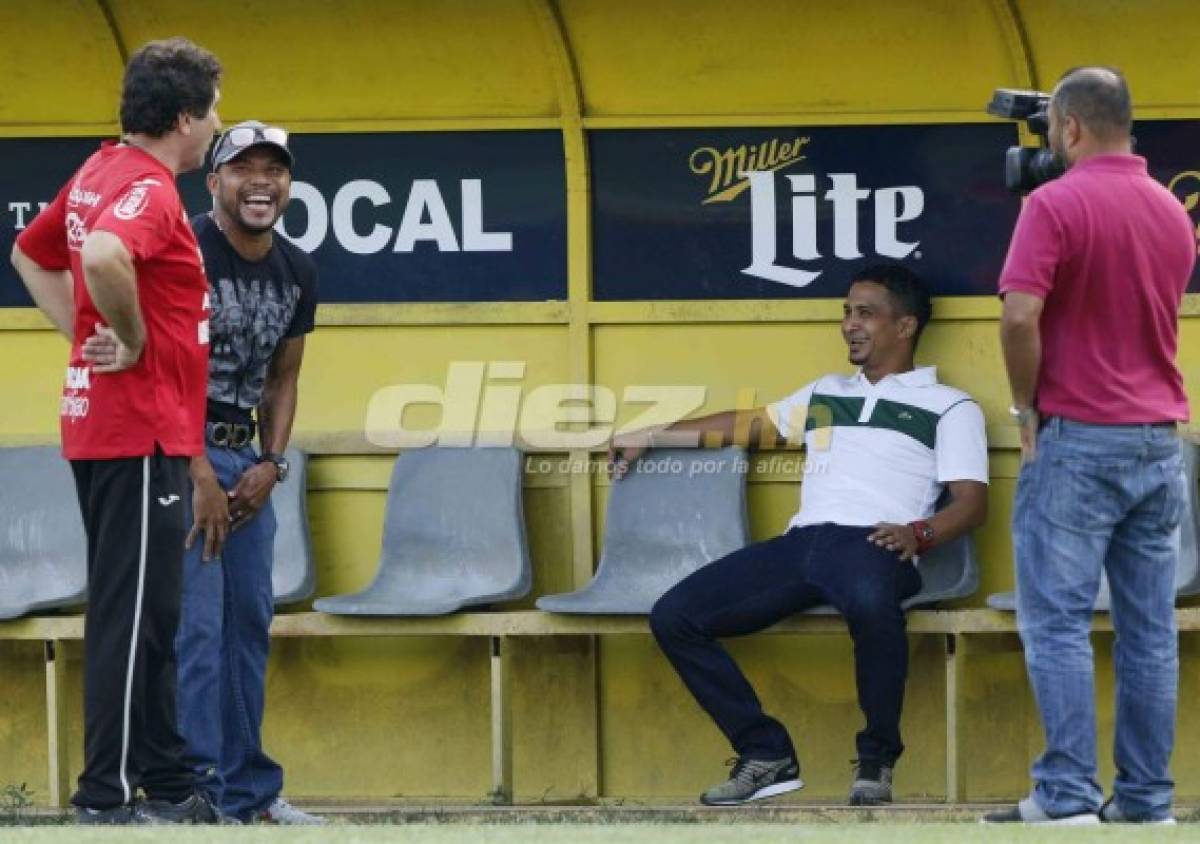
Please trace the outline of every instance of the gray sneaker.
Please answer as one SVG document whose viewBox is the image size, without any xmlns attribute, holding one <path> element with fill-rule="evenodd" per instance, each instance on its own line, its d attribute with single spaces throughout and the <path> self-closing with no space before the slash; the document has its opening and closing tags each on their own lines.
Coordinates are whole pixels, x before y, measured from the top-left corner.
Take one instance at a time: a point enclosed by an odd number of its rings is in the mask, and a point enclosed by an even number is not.
<svg viewBox="0 0 1200 844">
<path fill-rule="evenodd" d="M 1101 822 L 1096 812 L 1082 812 L 1070 815 L 1048 815 L 1031 796 L 1024 798 L 1012 807 L 987 813 L 979 821 L 984 824 L 1015 823 L 1057 825 L 1070 826 L 1097 825 Z"/>
<path fill-rule="evenodd" d="M 276 797 L 274 801 L 261 811 L 257 813 L 254 819 L 257 823 L 285 825 L 326 825 L 328 822 L 326 818 L 305 812 L 291 805 L 288 801 L 281 797 Z"/>
<path fill-rule="evenodd" d="M 1174 817 L 1168 814 L 1165 818 L 1156 818 L 1134 817 L 1127 816 L 1119 807 L 1114 798 L 1109 798 L 1100 809 L 1099 818 L 1102 823 L 1131 823 L 1155 825 L 1177 825 Z"/>
<path fill-rule="evenodd" d="M 799 777 L 799 766 L 795 759 L 790 757 L 776 760 L 760 760 L 743 758 L 731 759 L 732 771 L 728 780 L 707 790 L 699 799 L 703 804 L 713 806 L 730 806 L 781 794 L 802 788 L 803 784 Z"/>
<path fill-rule="evenodd" d="M 893 767 L 870 761 L 853 760 L 853 781 L 848 800 L 850 806 L 873 806 L 892 802 Z"/>
</svg>

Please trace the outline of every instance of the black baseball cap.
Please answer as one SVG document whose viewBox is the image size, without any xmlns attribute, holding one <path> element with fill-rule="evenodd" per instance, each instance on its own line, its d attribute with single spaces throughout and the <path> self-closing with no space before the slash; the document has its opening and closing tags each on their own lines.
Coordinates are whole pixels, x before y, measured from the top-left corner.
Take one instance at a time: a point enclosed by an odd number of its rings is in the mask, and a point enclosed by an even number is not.
<svg viewBox="0 0 1200 844">
<path fill-rule="evenodd" d="M 285 160 L 290 171 L 294 166 L 294 157 L 287 145 L 289 132 L 279 126 L 269 126 L 259 121 L 250 120 L 241 122 L 227 130 L 218 140 L 213 149 L 211 170 L 215 172 L 220 166 L 229 162 L 250 148 L 261 146 L 271 147 L 279 151 Z"/>
</svg>

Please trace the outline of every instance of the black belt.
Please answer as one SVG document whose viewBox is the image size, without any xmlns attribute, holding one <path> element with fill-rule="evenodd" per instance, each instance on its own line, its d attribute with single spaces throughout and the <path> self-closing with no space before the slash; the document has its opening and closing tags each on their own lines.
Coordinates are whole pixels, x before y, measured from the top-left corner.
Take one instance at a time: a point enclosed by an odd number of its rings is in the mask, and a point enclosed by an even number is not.
<svg viewBox="0 0 1200 844">
<path fill-rule="evenodd" d="M 245 447 L 253 441 L 256 430 L 253 422 L 245 424 L 216 421 L 206 421 L 205 426 L 206 440 L 213 445 L 219 447 L 239 449 Z"/>
</svg>

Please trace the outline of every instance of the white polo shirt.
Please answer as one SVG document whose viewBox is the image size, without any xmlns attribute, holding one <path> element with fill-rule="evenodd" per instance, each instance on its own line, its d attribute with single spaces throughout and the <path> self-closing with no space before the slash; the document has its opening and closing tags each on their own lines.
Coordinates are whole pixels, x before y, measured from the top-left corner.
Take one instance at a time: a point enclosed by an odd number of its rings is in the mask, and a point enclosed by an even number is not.
<svg viewBox="0 0 1200 844">
<path fill-rule="evenodd" d="M 766 408 L 781 435 L 796 442 L 802 432 L 807 453 L 800 508 L 788 528 L 824 523 L 869 527 L 881 522 L 904 524 L 931 516 L 946 482 L 961 480 L 988 482 L 988 459 L 984 419 L 981 409 L 967 393 L 937 382 L 935 367 L 926 367 L 883 378 L 873 385 L 859 372 L 849 376 L 827 375 Z"/>
</svg>

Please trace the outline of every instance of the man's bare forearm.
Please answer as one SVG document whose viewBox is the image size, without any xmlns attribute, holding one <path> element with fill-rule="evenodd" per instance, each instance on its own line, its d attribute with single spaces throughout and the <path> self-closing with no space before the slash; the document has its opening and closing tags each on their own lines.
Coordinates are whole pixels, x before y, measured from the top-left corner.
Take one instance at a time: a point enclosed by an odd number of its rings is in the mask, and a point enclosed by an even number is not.
<svg viewBox="0 0 1200 844">
<path fill-rule="evenodd" d="M 145 343 L 145 326 L 139 305 L 136 273 L 131 256 L 117 237 L 107 232 L 100 231 L 89 234 L 82 247 L 82 259 L 85 283 L 92 300 L 107 326 L 113 330 L 122 344 L 139 353 Z"/>
<path fill-rule="evenodd" d="M 956 481 L 950 483 L 950 502 L 928 520 L 934 531 L 936 545 L 943 544 L 981 527 L 986 520 L 988 499 L 987 485 L 980 482 L 968 481 Z"/>
<path fill-rule="evenodd" d="M 282 453 L 287 447 L 293 425 L 298 399 L 298 383 L 294 378 L 274 385 L 269 382 L 265 388 L 262 402 L 259 407 L 260 437 L 261 448 L 264 453 Z"/>
<path fill-rule="evenodd" d="M 279 454 L 286 450 L 293 425 L 298 402 L 298 383 L 304 348 L 304 337 L 284 339 L 273 356 L 268 370 L 262 398 L 258 410 L 260 444 L 263 452 Z"/>
<path fill-rule="evenodd" d="M 1000 327 L 1001 343 L 1014 405 L 1019 408 L 1029 408 L 1034 406 L 1042 353 L 1040 331 L 1040 320 L 1043 308 L 1043 300 L 1035 295 L 1019 292 L 1011 292 L 1005 296 Z"/>
<path fill-rule="evenodd" d="M 649 444 L 655 447 L 722 447 L 735 445 L 754 450 L 762 445 L 777 446 L 785 444 L 763 407 L 750 410 L 731 410 L 693 419 L 680 421 L 651 433 Z M 768 442 L 763 442 L 764 432 Z"/>
<path fill-rule="evenodd" d="M 189 476 L 193 484 L 198 484 L 211 479 L 215 481 L 216 477 L 215 470 L 208 458 L 206 453 L 202 453 L 191 457 L 189 465 Z"/>
<path fill-rule="evenodd" d="M 1014 323 L 1003 326 L 1001 334 L 1003 352 L 1012 396 L 1015 405 L 1023 408 L 1032 407 L 1034 403 L 1041 357 L 1041 345 L 1039 329 L 1036 324 Z"/>
<path fill-rule="evenodd" d="M 46 270 L 29 257 L 18 247 L 14 246 L 12 253 L 12 263 L 34 302 L 55 328 L 69 340 L 73 340 L 74 304 L 73 283 L 69 270 Z"/>
</svg>

